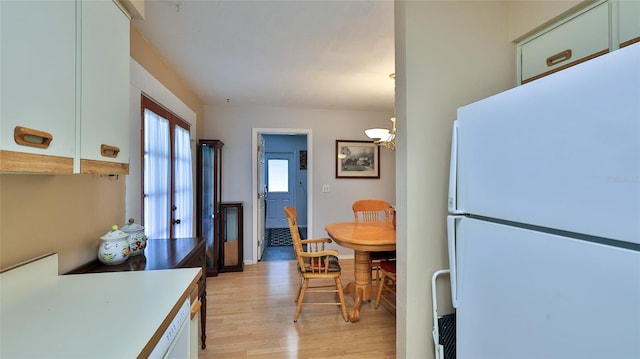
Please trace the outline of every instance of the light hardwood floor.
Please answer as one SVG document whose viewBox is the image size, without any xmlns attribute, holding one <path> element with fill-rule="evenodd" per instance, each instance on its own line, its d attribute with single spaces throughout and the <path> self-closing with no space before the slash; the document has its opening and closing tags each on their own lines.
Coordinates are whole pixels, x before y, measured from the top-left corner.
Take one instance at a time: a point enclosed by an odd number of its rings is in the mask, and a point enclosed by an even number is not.
<svg viewBox="0 0 640 359">
<path fill-rule="evenodd" d="M 297 323 L 292 322 L 295 308 L 294 296 L 297 290 L 299 281 L 294 261 L 272 261 L 246 266 L 244 272 L 220 274 L 216 277 L 207 278 L 207 349 L 199 351 L 199 358 L 303 358 L 395 358 L 395 315 L 382 305 L 377 310 L 373 308 L 373 301 L 363 303 L 359 323 L 350 323 L 344 321 L 337 306 L 303 306 L 301 315 Z M 343 286 L 354 280 L 352 260 L 341 260 Z M 353 298 L 347 294 L 346 299 L 348 308 L 352 306 Z"/>
</svg>

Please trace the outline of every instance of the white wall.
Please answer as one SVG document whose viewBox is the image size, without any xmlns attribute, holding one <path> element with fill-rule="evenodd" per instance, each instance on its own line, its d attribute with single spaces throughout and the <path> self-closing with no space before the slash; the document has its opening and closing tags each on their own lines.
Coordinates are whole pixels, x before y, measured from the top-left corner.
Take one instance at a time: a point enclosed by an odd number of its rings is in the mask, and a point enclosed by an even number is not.
<svg viewBox="0 0 640 359">
<path fill-rule="evenodd" d="M 244 260 L 252 260 L 254 249 L 252 245 L 253 236 L 252 189 L 252 128 L 277 128 L 311 129 L 312 146 L 309 150 L 311 156 L 312 176 L 308 190 L 309 196 L 313 197 L 309 237 L 327 237 L 323 227 L 328 223 L 353 220 L 351 205 L 355 200 L 362 198 L 380 198 L 395 204 L 395 152 L 385 149 L 381 150 L 380 179 L 335 179 L 335 148 L 337 139 L 348 140 L 366 140 L 363 130 L 372 127 L 390 127 L 390 113 L 382 112 L 365 112 L 332 110 L 237 106 L 229 104 L 221 106 L 205 106 L 204 136 L 208 139 L 218 139 L 224 142 L 222 153 L 223 162 L 222 201 L 244 201 Z M 351 250 L 336 246 L 341 255 L 353 255 Z M 321 190 L 324 183 L 330 185 L 330 192 L 324 194 Z"/>
<path fill-rule="evenodd" d="M 397 244 L 398 276 L 396 353 L 397 358 L 434 358 L 434 350 L 431 332 L 433 326 L 430 278 L 437 269 L 448 268 L 446 236 L 447 193 L 451 127 L 458 107 L 509 88 L 515 84 L 515 45 L 510 42 L 508 1 L 396 1 L 395 16 L 396 46 L 396 100 L 398 124 L 397 177 L 396 181 L 398 206 Z M 439 291 L 446 293 L 449 289 L 445 280 Z M 439 302 L 440 309 L 446 309 L 447 305 Z"/>
<path fill-rule="evenodd" d="M 528 0 L 521 0 L 517 1 L 510 1 L 510 39 L 516 40 L 530 34 L 531 31 L 542 28 L 559 17 L 573 11 L 592 2 L 593 1 L 577 0 L 549 1 Z"/>
</svg>

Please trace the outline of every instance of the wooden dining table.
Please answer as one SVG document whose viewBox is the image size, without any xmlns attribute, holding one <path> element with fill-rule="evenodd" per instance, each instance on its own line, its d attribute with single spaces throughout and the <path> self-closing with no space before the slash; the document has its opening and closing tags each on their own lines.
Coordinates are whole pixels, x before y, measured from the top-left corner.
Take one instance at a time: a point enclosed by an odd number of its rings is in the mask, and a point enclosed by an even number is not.
<svg viewBox="0 0 640 359">
<path fill-rule="evenodd" d="M 341 222 L 337 223 L 330 223 L 325 228 L 330 238 L 341 246 L 354 250 L 354 270 L 355 282 L 351 282 L 346 285 L 344 289 L 345 293 L 353 295 L 355 299 L 354 306 L 348 312 L 350 322 L 358 322 L 360 318 L 360 307 L 363 301 L 370 301 L 372 294 L 370 256 L 370 252 L 395 250 L 396 246 L 396 232 L 394 227 L 391 223 L 379 222 L 355 223 L 357 222 Z"/>
</svg>

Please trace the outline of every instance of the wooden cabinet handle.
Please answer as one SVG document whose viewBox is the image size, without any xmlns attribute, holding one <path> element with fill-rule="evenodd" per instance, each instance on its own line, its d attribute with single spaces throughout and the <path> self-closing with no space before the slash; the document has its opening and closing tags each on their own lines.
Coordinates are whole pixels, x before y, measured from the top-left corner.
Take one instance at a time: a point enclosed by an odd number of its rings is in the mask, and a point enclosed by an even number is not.
<svg viewBox="0 0 640 359">
<path fill-rule="evenodd" d="M 191 309 L 191 319 L 197 315 L 200 310 L 202 304 L 200 300 L 198 300 L 192 304 Z"/>
<path fill-rule="evenodd" d="M 567 49 L 557 54 L 551 56 L 546 59 L 546 62 L 547 66 L 552 66 L 570 59 L 572 55 L 572 51 L 571 49 Z"/>
<path fill-rule="evenodd" d="M 101 155 L 105 157 L 116 158 L 118 155 L 120 151 L 119 147 L 102 144 L 101 147 Z"/>
<path fill-rule="evenodd" d="M 51 134 L 46 132 L 19 126 L 14 127 L 14 139 L 17 144 L 27 146 L 42 148 L 48 148 L 53 138 Z"/>
</svg>

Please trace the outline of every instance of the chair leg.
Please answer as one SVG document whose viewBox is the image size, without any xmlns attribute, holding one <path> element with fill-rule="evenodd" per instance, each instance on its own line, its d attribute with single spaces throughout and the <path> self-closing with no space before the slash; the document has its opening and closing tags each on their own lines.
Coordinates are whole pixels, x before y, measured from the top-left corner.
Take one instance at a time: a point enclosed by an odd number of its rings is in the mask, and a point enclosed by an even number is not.
<svg viewBox="0 0 640 359">
<path fill-rule="evenodd" d="M 303 279 L 303 281 L 298 298 L 296 308 L 294 315 L 294 322 L 297 322 L 297 320 L 300 314 L 302 305 L 304 300 L 304 296 L 306 291 L 308 287 L 308 280 Z"/>
<path fill-rule="evenodd" d="M 380 261 L 378 260 L 371 260 L 369 264 L 370 264 L 371 269 L 372 273 L 372 284 L 374 284 L 379 285 L 380 281 Z"/>
<path fill-rule="evenodd" d="M 381 278 L 378 283 L 378 291 L 375 302 L 374 307 L 376 309 L 378 309 L 382 295 L 383 290 L 386 283 L 386 277 L 385 273 L 383 273 Z"/>
<path fill-rule="evenodd" d="M 347 312 L 346 304 L 342 286 L 341 281 L 339 277 L 336 277 L 335 280 L 338 293 L 341 305 L 341 309 L 343 317 L 345 321 L 346 322 L 350 321 L 349 320 Z"/>
<path fill-rule="evenodd" d="M 298 302 L 298 300 L 304 281 L 304 279 L 302 278 L 300 278 L 300 284 L 299 284 L 297 292 L 294 299 L 294 302 Z"/>
</svg>

